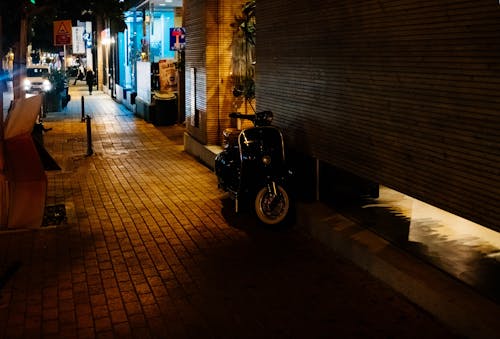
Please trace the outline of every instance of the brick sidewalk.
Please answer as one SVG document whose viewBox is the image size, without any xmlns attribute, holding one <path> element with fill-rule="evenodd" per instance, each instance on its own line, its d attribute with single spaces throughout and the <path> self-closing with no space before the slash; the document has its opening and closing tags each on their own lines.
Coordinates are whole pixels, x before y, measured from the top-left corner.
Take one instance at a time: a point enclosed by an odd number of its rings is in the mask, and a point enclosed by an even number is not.
<svg viewBox="0 0 500 339">
<path fill-rule="evenodd" d="M 80 95 L 87 92 L 74 92 L 66 112 L 50 113 L 44 124 L 53 130 L 45 134 L 45 146 L 63 168 L 59 172 L 48 172 L 49 186 L 47 205 L 65 204 L 68 220 L 62 225 L 33 230 L 3 231 L 0 237 L 0 338 L 304 338 L 355 337 L 388 338 L 453 337 L 450 333 L 430 316 L 367 274 L 310 238 L 298 227 L 278 232 L 259 227 L 250 215 L 234 215 L 231 205 L 218 190 L 215 174 L 183 151 L 178 138 L 168 138 L 182 126 L 156 127 L 138 118 L 106 96 L 97 92 L 85 99 L 86 112 L 92 116 L 93 156 L 87 156 L 85 123 L 81 122 Z"/>
</svg>

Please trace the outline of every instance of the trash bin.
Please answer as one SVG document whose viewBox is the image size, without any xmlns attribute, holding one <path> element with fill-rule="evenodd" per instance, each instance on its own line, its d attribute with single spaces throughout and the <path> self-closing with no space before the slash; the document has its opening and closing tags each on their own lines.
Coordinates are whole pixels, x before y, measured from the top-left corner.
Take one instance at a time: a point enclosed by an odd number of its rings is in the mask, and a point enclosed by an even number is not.
<svg viewBox="0 0 500 339">
<path fill-rule="evenodd" d="M 155 104 L 155 113 L 152 119 L 153 124 L 157 126 L 162 126 L 175 124 L 177 119 L 177 96 L 173 93 L 155 93 L 153 97 Z"/>
</svg>

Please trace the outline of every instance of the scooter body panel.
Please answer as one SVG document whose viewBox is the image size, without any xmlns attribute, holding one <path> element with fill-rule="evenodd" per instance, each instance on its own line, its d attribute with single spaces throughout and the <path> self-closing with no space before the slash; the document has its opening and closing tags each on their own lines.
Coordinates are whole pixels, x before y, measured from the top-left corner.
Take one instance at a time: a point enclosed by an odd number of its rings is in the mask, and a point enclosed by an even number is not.
<svg viewBox="0 0 500 339">
<path fill-rule="evenodd" d="M 232 141 L 225 143 L 223 151 L 215 157 L 215 173 L 218 179 L 219 187 L 230 194 L 236 201 L 236 211 L 238 207 L 238 199 L 243 198 L 249 198 L 255 200 L 259 191 L 261 199 L 269 200 L 268 195 L 262 195 L 263 187 L 273 196 L 282 196 L 276 191 L 279 186 L 281 191 L 286 186 L 290 173 L 286 164 L 284 139 L 281 131 L 277 128 L 269 125 L 267 118 L 273 113 L 263 111 L 264 115 L 257 115 L 257 121 L 253 120 L 256 127 L 247 128 L 238 132 L 237 138 L 234 138 L 234 128 L 231 132 L 233 136 Z M 266 219 L 265 223 L 274 223 L 274 217 L 260 217 Z M 265 205 L 266 213 L 271 214 L 268 210 L 272 205 Z M 289 198 L 285 191 L 286 204 L 289 204 Z"/>
</svg>

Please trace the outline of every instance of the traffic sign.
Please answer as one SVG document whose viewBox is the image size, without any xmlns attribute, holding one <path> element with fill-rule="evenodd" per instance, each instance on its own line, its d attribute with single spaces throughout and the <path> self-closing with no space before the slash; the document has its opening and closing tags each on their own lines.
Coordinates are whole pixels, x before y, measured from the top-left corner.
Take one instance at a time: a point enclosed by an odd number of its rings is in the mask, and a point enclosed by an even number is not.
<svg viewBox="0 0 500 339">
<path fill-rule="evenodd" d="M 55 46 L 68 45 L 72 44 L 72 24 L 71 20 L 61 20 L 57 21 L 53 21 L 53 28 L 54 29 L 53 34 L 54 44 Z"/>
</svg>

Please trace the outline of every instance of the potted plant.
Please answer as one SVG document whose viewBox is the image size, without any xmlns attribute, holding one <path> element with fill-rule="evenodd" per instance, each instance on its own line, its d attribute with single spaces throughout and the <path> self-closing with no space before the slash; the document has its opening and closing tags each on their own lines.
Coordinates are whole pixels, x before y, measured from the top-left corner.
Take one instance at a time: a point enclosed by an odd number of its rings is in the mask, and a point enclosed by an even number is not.
<svg viewBox="0 0 500 339">
<path fill-rule="evenodd" d="M 240 105 L 244 102 L 246 112 L 246 105 L 249 104 L 251 105 L 255 97 L 255 83 L 254 79 L 255 73 L 255 51 L 256 19 L 255 14 L 256 4 L 255 0 L 250 0 L 242 5 L 241 14 L 236 16 L 234 22 L 230 25 L 233 29 L 233 36 L 231 48 L 232 50 L 232 67 L 233 94 L 236 99 L 240 101 Z"/>
<path fill-rule="evenodd" d="M 60 70 L 52 70 L 49 76 L 49 80 L 52 85 L 50 90 L 46 92 L 45 97 L 45 107 L 44 112 L 50 112 L 61 111 L 67 104 L 69 100 L 68 87 L 68 80 L 66 74 Z"/>
</svg>

